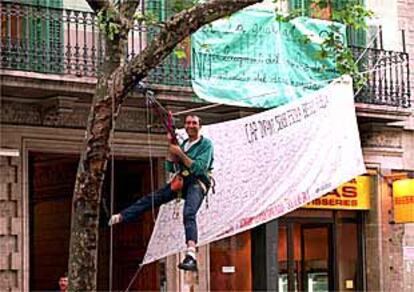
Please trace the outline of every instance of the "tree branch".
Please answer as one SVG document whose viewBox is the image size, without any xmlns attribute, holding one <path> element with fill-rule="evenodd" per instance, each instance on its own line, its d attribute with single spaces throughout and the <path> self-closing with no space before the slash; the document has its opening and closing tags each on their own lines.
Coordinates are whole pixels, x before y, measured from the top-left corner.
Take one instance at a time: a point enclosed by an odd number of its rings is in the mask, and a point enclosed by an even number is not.
<svg viewBox="0 0 414 292">
<path fill-rule="evenodd" d="M 113 83 L 113 87 L 110 91 L 111 98 L 115 98 L 117 106 L 119 106 L 130 89 L 134 86 L 136 82 L 143 79 L 148 73 L 152 69 L 159 65 L 163 59 L 167 57 L 180 42 L 194 32 L 204 25 L 233 13 L 246 7 L 264 1 L 262 0 L 213 0 L 195 6 L 179 13 L 166 22 L 157 35 L 141 53 L 125 65 L 115 70 L 112 75 Z"/>
<path fill-rule="evenodd" d="M 145 1 L 143 0 L 128 0 L 122 2 L 120 7 L 119 9 L 121 17 L 125 18 L 126 19 L 132 19 L 133 16 L 139 5 L 141 1 Z"/>
<path fill-rule="evenodd" d="M 109 4 L 109 0 L 86 0 L 89 5 L 94 12 L 97 12 L 101 10 Z"/>
</svg>

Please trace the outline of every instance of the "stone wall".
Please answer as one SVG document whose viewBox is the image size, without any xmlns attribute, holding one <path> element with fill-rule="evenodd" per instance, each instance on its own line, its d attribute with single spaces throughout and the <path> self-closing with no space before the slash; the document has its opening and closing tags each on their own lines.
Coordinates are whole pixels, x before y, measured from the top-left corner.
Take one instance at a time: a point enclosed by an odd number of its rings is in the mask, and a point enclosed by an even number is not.
<svg viewBox="0 0 414 292">
<path fill-rule="evenodd" d="M 398 6 L 399 24 L 400 28 L 405 30 L 405 34 L 406 50 L 409 54 L 410 60 L 410 77 L 411 101 L 412 107 L 414 103 L 414 69 L 414 0 L 398 0 Z M 402 226 L 403 230 L 401 243 L 403 256 L 402 257 L 401 268 L 403 271 L 403 291 L 414 291 L 414 259 L 412 255 L 410 257 L 408 250 L 414 249 L 414 223 L 407 223 Z M 414 170 L 414 115 L 412 115 L 405 127 L 407 131 L 404 136 L 405 149 L 404 158 L 404 168 L 410 170 Z"/>
<path fill-rule="evenodd" d="M 371 208 L 367 215 L 365 227 L 365 239 L 367 291 L 404 291 L 406 284 L 403 280 L 407 277 L 407 273 L 403 267 L 403 245 L 405 233 L 405 228 L 404 224 L 394 224 L 392 185 L 392 175 L 394 171 L 400 171 L 404 169 L 404 153 L 410 151 L 404 141 L 403 136 L 406 134 L 402 127 L 392 127 L 388 126 L 384 123 L 368 123 L 360 126 L 360 132 L 364 155 L 364 159 L 370 169 L 371 167 L 378 172 L 377 179 L 377 187 L 371 195 Z"/>
<path fill-rule="evenodd" d="M 409 54 L 410 58 L 410 69 L 414 68 L 414 0 L 398 0 L 398 7 L 399 25 L 400 29 L 404 29 L 406 37 L 405 38 L 406 46 L 406 50 Z M 413 93 L 414 90 L 414 70 L 411 70 L 410 73 L 411 92 Z M 411 100 L 413 100 L 413 95 L 412 93 Z"/>
<path fill-rule="evenodd" d="M 20 157 L 14 157 L 0 156 L 0 246 L 0 291 L 23 291 L 22 284 L 23 265 L 22 261 L 23 255 L 22 244 L 23 230 L 22 226 L 23 222 L 21 190 L 19 179 Z"/>
<path fill-rule="evenodd" d="M 386 177 L 391 174 L 391 170 L 387 169 L 382 171 L 383 173 L 381 199 L 381 209 L 380 214 L 382 218 L 382 224 L 378 227 L 382 235 L 381 239 L 382 251 L 379 255 L 380 259 L 379 264 L 382 269 L 383 281 L 382 291 L 403 291 L 403 274 L 404 274 L 402 266 L 402 242 L 404 231 L 404 225 L 394 223 L 392 196 L 392 189 L 391 185 L 392 181 Z"/>
</svg>

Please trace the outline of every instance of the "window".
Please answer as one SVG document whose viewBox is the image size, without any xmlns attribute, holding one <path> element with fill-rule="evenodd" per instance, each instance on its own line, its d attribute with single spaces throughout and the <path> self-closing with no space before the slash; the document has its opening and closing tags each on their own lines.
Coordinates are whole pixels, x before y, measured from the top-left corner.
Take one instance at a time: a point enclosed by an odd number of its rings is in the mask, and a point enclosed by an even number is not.
<svg viewBox="0 0 414 292">
<path fill-rule="evenodd" d="M 31 71 L 46 72 L 60 72 L 63 66 L 62 57 L 63 45 L 62 47 L 63 39 L 62 14 L 63 0 L 23 0 L 18 3 L 5 3 L 2 5 L 1 18 L 1 32 L 3 57 L 2 62 L 5 67 L 14 68 Z"/>
<path fill-rule="evenodd" d="M 27 1 L 36 6 L 29 9 L 30 15 L 27 20 L 29 24 L 25 25 L 29 35 L 29 52 L 30 63 L 36 71 L 48 73 L 57 73 L 61 71 L 63 67 L 62 59 L 63 51 L 63 33 L 62 14 L 63 0 L 35 0 L 33 1 Z"/>
<path fill-rule="evenodd" d="M 347 4 L 350 2 L 346 0 L 333 0 L 329 1 L 328 7 L 324 9 L 320 9 L 313 6 L 311 0 L 289 0 L 289 10 L 300 9 L 304 11 L 303 14 L 311 17 L 323 19 L 332 19 L 332 12 L 336 10 L 337 11 L 343 8 Z M 349 45 L 358 46 L 362 47 L 366 45 L 366 31 L 363 29 L 357 29 L 357 30 L 348 28 L 347 34 Z M 360 5 L 365 5 L 365 0 L 356 0 Z"/>
<path fill-rule="evenodd" d="M 190 38 L 187 38 L 181 42 L 180 49 L 185 55 L 181 57 L 177 57 L 177 55 L 173 53 L 168 56 L 163 62 L 161 66 L 158 67 L 150 73 L 149 79 L 153 82 L 166 85 L 189 86 L 188 82 L 190 79 L 190 65 L 191 58 L 190 54 L 191 46 Z M 145 2 L 146 5 L 145 10 L 153 15 L 159 21 L 165 21 L 176 13 L 193 5 L 193 0 L 150 0 Z M 156 30 L 153 26 L 148 29 L 149 33 L 148 40 L 151 40 L 155 34 Z"/>
</svg>

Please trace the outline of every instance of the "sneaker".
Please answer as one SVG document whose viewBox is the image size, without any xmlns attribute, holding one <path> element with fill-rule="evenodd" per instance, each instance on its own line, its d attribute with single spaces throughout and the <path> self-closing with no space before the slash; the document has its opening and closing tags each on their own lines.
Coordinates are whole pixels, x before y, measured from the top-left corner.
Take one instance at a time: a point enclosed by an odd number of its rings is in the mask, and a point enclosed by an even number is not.
<svg viewBox="0 0 414 292">
<path fill-rule="evenodd" d="M 183 270 L 190 271 L 194 271 L 194 272 L 198 271 L 197 266 L 197 260 L 192 257 L 193 256 L 187 255 L 186 255 L 184 259 L 178 266 L 178 268 Z"/>
</svg>

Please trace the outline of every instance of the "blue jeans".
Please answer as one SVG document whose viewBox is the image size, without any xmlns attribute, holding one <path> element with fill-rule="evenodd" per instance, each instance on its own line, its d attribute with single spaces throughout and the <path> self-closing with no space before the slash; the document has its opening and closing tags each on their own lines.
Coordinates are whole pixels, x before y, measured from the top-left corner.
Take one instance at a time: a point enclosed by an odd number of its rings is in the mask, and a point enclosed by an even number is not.
<svg viewBox="0 0 414 292">
<path fill-rule="evenodd" d="M 202 203 L 204 196 L 203 189 L 195 179 L 186 185 L 183 190 L 183 196 L 185 200 L 183 216 L 184 220 L 185 234 L 186 242 L 191 240 L 197 243 L 198 237 L 196 218 L 196 215 Z M 133 204 L 120 212 L 123 218 L 123 222 L 129 222 L 134 220 L 146 211 L 151 209 L 152 207 L 156 208 L 166 203 L 171 201 L 177 197 L 177 193 L 172 191 L 169 184 L 167 184 L 157 191 L 139 199 Z"/>
</svg>

